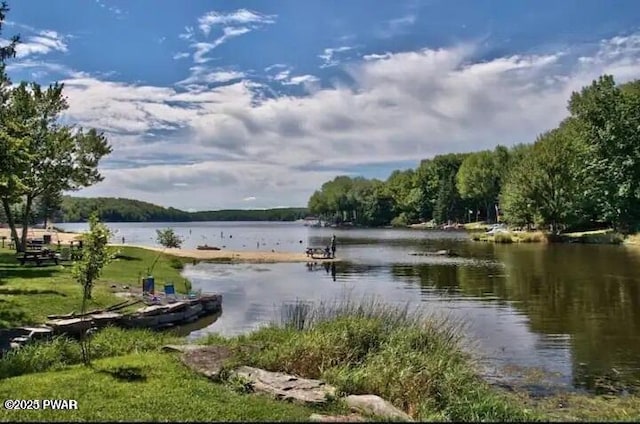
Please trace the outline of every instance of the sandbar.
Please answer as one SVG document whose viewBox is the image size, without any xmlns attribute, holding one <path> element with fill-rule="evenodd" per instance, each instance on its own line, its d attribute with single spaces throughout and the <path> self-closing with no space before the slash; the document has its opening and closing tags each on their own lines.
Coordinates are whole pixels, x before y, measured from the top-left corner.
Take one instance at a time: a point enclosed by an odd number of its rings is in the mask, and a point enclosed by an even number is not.
<svg viewBox="0 0 640 424">
<path fill-rule="evenodd" d="M 207 250 L 167 248 L 151 246 L 124 244 L 112 244 L 112 246 L 127 246 L 141 248 L 165 253 L 173 256 L 189 258 L 200 260 L 209 260 L 223 262 L 262 263 L 303 262 L 337 262 L 341 259 L 315 259 L 309 257 L 303 252 L 242 251 L 220 250 Z"/>
</svg>

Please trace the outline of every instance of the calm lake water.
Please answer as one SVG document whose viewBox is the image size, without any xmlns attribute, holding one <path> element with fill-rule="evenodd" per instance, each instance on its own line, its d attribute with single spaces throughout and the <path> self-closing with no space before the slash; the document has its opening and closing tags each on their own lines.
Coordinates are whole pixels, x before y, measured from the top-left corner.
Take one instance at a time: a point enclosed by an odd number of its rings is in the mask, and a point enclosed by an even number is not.
<svg viewBox="0 0 640 424">
<path fill-rule="evenodd" d="M 233 250 L 301 251 L 307 246 L 326 246 L 334 232 L 337 238 L 337 255 L 346 261 L 327 267 L 309 267 L 305 264 L 201 264 L 186 267 L 184 274 L 197 288 L 223 294 L 223 314 L 215 322 L 192 333 L 193 338 L 213 331 L 229 335 L 245 332 L 278 318 L 280 306 L 286 302 L 301 300 L 315 301 L 374 296 L 387 302 L 419 306 L 430 312 L 447 314 L 465 321 L 474 352 L 483 364 L 487 378 L 514 384 L 529 384 L 533 375 L 543 374 L 532 387 L 593 388 L 598 380 L 613 380 L 624 385 L 636 384 L 640 376 L 640 250 L 617 246 L 516 244 L 504 245 L 472 242 L 465 233 L 390 229 L 344 229 L 310 228 L 297 223 L 239 223 L 202 222 L 198 223 L 128 223 L 108 224 L 116 233 L 114 241 L 155 245 L 155 230 L 170 226 L 185 239 L 184 247 L 207 244 Z M 450 248 L 460 257 L 413 256 L 409 253 L 431 251 Z M 85 230 L 87 224 L 61 224 L 68 231 Z"/>
</svg>

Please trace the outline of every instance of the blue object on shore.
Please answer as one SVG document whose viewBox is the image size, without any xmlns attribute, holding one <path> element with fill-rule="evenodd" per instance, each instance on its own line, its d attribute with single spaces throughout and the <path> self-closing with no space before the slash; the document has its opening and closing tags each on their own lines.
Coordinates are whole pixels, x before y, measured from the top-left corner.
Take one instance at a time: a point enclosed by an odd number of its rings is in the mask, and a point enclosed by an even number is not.
<svg viewBox="0 0 640 424">
<path fill-rule="evenodd" d="M 154 294 L 155 292 L 155 281 L 153 276 L 149 276 L 143 279 L 143 293 L 145 293 Z"/>
</svg>

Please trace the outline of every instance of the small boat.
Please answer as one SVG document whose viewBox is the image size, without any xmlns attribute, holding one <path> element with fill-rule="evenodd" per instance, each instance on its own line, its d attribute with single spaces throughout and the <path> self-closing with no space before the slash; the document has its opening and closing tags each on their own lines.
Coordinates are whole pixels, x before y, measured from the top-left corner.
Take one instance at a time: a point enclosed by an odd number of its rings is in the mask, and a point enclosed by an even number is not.
<svg viewBox="0 0 640 424">
<path fill-rule="evenodd" d="M 222 250 L 218 247 L 212 246 L 208 246 L 207 244 L 203 245 L 199 245 L 197 246 L 197 250 Z"/>
</svg>

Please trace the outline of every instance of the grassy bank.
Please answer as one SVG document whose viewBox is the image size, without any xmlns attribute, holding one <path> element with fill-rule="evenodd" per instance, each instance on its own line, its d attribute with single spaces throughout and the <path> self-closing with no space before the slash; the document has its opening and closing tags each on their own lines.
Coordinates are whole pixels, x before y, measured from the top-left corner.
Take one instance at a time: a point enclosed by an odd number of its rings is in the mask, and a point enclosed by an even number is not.
<svg viewBox="0 0 640 424">
<path fill-rule="evenodd" d="M 284 319 L 285 325 L 267 327 L 248 335 L 226 340 L 211 335 L 204 343 L 211 344 L 224 344 L 231 347 L 237 356 L 229 365 L 248 364 L 269 370 L 286 372 L 312 378 L 320 378 L 336 386 L 340 392 L 350 394 L 377 394 L 420 420 L 469 421 L 501 420 L 518 421 L 533 419 L 536 415 L 520 406 L 514 398 L 493 389 L 480 378 L 471 358 L 462 350 L 459 327 L 443 319 L 427 318 L 403 308 L 395 308 L 373 302 L 369 304 L 338 303 L 326 304 L 312 310 L 302 303 L 289 309 Z"/>
<path fill-rule="evenodd" d="M 213 384 L 205 378 L 195 375 L 170 355 L 157 352 L 145 352 L 95 361 L 93 369 L 78 365 L 55 372 L 46 372 L 15 377 L 0 385 L 0 397 L 7 399 L 25 398 L 48 399 L 73 399 L 78 401 L 78 410 L 62 411 L 43 410 L 37 411 L 12 411 L 0 410 L 0 421 L 201 421 L 305 421 L 314 411 L 309 408 L 281 402 L 261 396 L 247 396 L 237 392 L 230 386 Z"/>
<path fill-rule="evenodd" d="M 14 250 L 0 249 L 0 328 L 12 327 L 22 325 L 43 323 L 49 314 L 69 313 L 80 308 L 82 296 L 81 288 L 71 275 L 71 263 L 55 266 L 20 265 L 16 259 Z M 145 249 L 129 247 L 120 247 L 117 259 L 105 268 L 103 276 L 94 288 L 93 297 L 88 307 L 91 309 L 109 306 L 123 300 L 114 295 L 110 285 L 138 287 L 138 276 L 145 274 L 158 256 L 159 258 L 153 270 L 153 274 L 158 284 L 168 281 L 174 282 L 177 291 L 185 293 L 188 283 L 179 273 L 184 263 L 191 261 L 183 258 L 176 258 Z"/>
<path fill-rule="evenodd" d="M 480 241 L 506 244 L 513 243 L 544 243 L 549 241 L 548 235 L 540 231 L 531 232 L 521 231 L 505 231 L 494 234 L 478 233 L 471 235 L 472 240 L 476 241 Z"/>
<path fill-rule="evenodd" d="M 506 392 L 489 385 L 480 378 L 474 361 L 462 348 L 460 326 L 442 318 L 424 316 L 407 310 L 372 302 L 367 304 L 342 303 L 321 305 L 315 308 L 300 304 L 284 309 L 282 324 L 266 327 L 249 334 L 231 338 L 211 335 L 200 343 L 230 346 L 234 356 L 224 364 L 227 370 L 243 364 L 310 377 L 321 378 L 337 387 L 341 394 L 377 394 L 409 413 L 417 420 L 440 421 L 498 421 L 637 420 L 640 416 L 640 400 L 636 395 L 618 398 L 581 395 L 559 395 L 542 399 L 533 399 L 524 394 Z M 248 392 L 244 386 L 233 380 L 214 383 L 192 372 L 178 361 L 175 355 L 161 352 L 161 345 L 179 342 L 169 334 L 115 329 L 107 329 L 96 334 L 91 343 L 91 352 L 95 359 L 92 367 L 80 366 L 81 354 L 77 342 L 64 339 L 33 345 L 0 359 L 0 395 L 6 398 L 74 399 L 78 401 L 79 411 L 0 411 L 0 421 L 142 421 L 240 421 L 307 420 L 311 413 L 344 413 L 345 409 L 340 402 L 332 403 L 323 411 L 277 401 Z"/>
<path fill-rule="evenodd" d="M 477 241 L 500 243 L 521 243 L 540 242 L 544 243 L 549 242 L 589 244 L 617 244 L 640 245 L 640 234 L 637 234 L 625 236 L 611 229 L 605 229 L 580 232 L 564 233 L 555 236 L 542 231 L 505 231 L 494 234 L 488 234 L 474 230 L 471 236 L 472 240 Z"/>
</svg>

